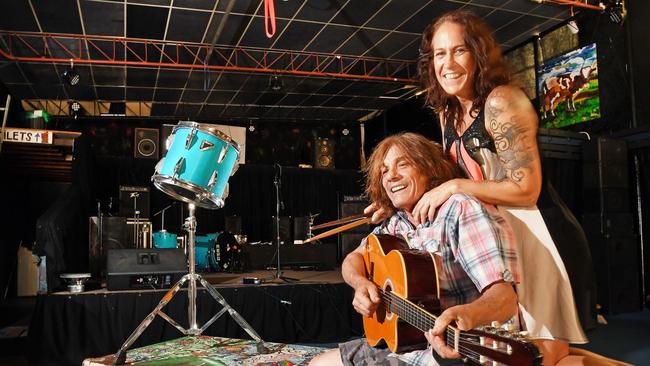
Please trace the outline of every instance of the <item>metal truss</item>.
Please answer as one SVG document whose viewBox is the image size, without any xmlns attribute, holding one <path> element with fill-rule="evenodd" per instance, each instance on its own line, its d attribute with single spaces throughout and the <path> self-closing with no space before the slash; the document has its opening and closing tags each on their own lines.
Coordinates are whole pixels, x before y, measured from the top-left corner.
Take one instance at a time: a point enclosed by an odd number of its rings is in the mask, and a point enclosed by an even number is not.
<svg viewBox="0 0 650 366">
<path fill-rule="evenodd" d="M 234 72 L 250 72 L 276 74 L 290 74 L 331 78 L 360 79 L 406 83 L 414 83 L 417 75 L 416 61 L 384 59 L 356 56 L 238 47 L 114 37 L 45 33 L 0 31 L 0 55 L 8 60 L 21 62 L 68 63 L 99 65 L 109 65 L 141 67 L 162 67 L 186 69 L 215 70 Z"/>
</svg>

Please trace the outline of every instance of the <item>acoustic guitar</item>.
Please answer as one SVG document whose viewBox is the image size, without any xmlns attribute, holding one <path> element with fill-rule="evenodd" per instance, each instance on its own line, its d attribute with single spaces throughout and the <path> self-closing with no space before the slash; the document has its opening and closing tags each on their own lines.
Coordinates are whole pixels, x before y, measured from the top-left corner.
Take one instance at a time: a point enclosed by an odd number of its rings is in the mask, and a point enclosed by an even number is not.
<svg viewBox="0 0 650 366">
<path fill-rule="evenodd" d="M 403 240 L 395 236 L 371 234 L 368 238 L 364 261 L 368 278 L 380 288 L 383 302 L 371 317 L 363 317 L 363 323 L 369 345 L 376 346 L 382 339 L 392 352 L 403 350 L 408 346 L 421 345 L 426 346 L 427 341 L 423 333 L 432 328 L 437 317 L 432 314 L 440 312 L 438 269 L 440 265 L 436 256 L 429 252 L 410 249 Z M 496 325 L 479 327 L 468 331 L 462 331 L 450 324 L 446 331 L 446 344 L 457 351 L 468 363 L 480 365 L 502 365 L 535 366 L 542 365 L 542 357 L 536 346 L 522 333 L 508 331 Z"/>
</svg>

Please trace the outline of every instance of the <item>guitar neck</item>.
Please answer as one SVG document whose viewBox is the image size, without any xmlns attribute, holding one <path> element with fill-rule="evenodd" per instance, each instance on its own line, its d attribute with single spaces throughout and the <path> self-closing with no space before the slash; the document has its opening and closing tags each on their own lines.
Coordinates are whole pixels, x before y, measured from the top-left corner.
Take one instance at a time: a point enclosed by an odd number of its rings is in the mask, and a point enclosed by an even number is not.
<svg viewBox="0 0 650 366">
<path fill-rule="evenodd" d="M 405 321 L 423 332 L 426 332 L 433 328 L 437 317 L 416 304 L 393 293 L 388 291 L 382 290 L 383 300 L 386 307 L 391 312 L 398 315 L 400 319 Z M 459 349 L 458 344 L 462 331 L 450 325 L 446 329 L 446 343 L 450 348 Z"/>
</svg>

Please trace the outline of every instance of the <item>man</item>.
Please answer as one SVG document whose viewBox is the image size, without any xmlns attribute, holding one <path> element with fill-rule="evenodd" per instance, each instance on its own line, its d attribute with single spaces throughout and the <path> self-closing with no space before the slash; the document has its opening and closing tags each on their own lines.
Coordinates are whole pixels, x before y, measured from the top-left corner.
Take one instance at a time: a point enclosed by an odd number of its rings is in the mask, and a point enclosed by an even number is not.
<svg viewBox="0 0 650 366">
<path fill-rule="evenodd" d="M 496 321 L 505 322 L 514 318 L 518 311 L 516 295 L 513 286 L 518 279 L 514 237 L 506 221 L 500 217 L 494 207 L 481 204 L 477 199 L 466 195 L 453 195 L 439 208 L 434 220 L 415 227 L 411 212 L 422 195 L 434 187 L 457 176 L 454 165 L 444 155 L 439 145 L 413 133 L 405 133 L 386 138 L 376 147 L 366 167 L 366 191 L 373 203 L 392 212 L 392 216 L 373 232 L 406 237 L 410 248 L 431 252 L 440 257 L 443 266 L 439 277 L 442 313 L 437 319 L 433 328 L 424 334 L 432 349 L 443 358 L 459 358 L 459 354 L 444 344 L 444 330 L 453 321 L 460 330 L 467 330 Z M 433 365 L 437 364 L 430 348 L 397 355 L 388 350 L 369 346 L 364 338 L 341 344 L 339 348 L 325 352 L 313 359 L 310 365 Z M 381 301 L 380 290 L 366 276 L 363 257 L 366 249 L 365 241 L 345 258 L 342 267 L 343 278 L 355 291 L 353 306 L 363 316 L 371 316 L 377 309 Z"/>
</svg>

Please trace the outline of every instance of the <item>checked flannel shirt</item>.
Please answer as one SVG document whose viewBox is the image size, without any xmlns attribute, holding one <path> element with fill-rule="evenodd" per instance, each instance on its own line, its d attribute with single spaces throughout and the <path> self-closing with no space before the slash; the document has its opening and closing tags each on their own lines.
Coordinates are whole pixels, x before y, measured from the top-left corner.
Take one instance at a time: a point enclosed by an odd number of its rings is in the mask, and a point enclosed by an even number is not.
<svg viewBox="0 0 650 366">
<path fill-rule="evenodd" d="M 454 194 L 440 207 L 433 222 L 427 222 L 417 227 L 410 222 L 406 213 L 401 210 L 372 231 L 376 234 L 389 234 L 404 237 L 412 249 L 425 250 L 441 256 L 443 266 L 439 273 L 441 309 L 456 305 L 470 303 L 479 297 L 483 289 L 498 281 L 516 283 L 520 280 L 517 268 L 516 243 L 511 227 L 498 213 L 494 206 L 483 204 L 474 197 L 463 194 Z M 436 365 L 429 348 L 398 355 L 400 360 L 413 365 Z M 364 240 L 361 245 L 366 245 Z"/>
</svg>

